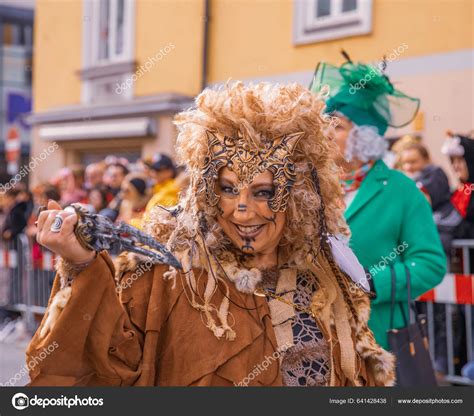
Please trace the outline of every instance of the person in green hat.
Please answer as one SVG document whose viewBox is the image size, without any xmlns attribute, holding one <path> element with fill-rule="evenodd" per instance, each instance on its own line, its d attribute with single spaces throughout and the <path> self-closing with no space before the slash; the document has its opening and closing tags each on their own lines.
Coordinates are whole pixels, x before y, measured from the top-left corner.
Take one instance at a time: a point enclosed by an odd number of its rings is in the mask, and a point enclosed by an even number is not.
<svg viewBox="0 0 474 416">
<path fill-rule="evenodd" d="M 326 113 L 332 117 L 331 123 L 334 127 L 334 138 L 341 151 L 339 162 L 344 172 L 341 182 L 345 192 L 345 216 L 352 233 L 350 245 L 361 263 L 370 273 L 377 296 L 372 301 L 372 308 L 369 323 L 378 343 L 389 350 L 387 330 L 391 329 L 391 293 L 392 269 L 396 277 L 396 301 L 401 302 L 408 317 L 406 274 L 408 269 L 411 275 L 412 297 L 416 298 L 440 283 L 446 271 L 446 259 L 428 202 L 413 181 L 400 172 L 390 169 L 382 160 L 389 145 L 383 137 L 388 127 L 402 127 L 411 122 L 419 109 L 419 100 L 408 96 L 397 90 L 383 72 L 384 67 L 354 63 L 345 55 L 348 61 L 338 67 L 321 62 L 316 69 L 311 89 L 315 93 L 326 94 Z M 401 310 L 398 306 L 394 312 L 393 328 L 398 328 L 406 326 Z"/>
</svg>

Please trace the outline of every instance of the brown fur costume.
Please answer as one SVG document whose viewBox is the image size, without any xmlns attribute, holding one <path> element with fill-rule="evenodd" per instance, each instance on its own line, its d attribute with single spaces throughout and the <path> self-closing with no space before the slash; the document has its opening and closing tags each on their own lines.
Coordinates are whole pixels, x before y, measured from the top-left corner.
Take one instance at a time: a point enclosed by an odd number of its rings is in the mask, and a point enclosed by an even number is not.
<svg viewBox="0 0 474 416">
<path fill-rule="evenodd" d="M 190 184 L 180 202 L 180 211 L 173 216 L 159 207 L 155 209 L 144 229 L 167 244 L 184 266 L 186 274 L 186 281 L 191 289 L 197 286 L 191 267 L 204 268 L 209 272 L 205 293 L 199 294 L 190 289 L 190 300 L 193 307 L 205 315 L 207 327 L 217 336 L 233 340 L 237 336 L 228 321 L 229 302 L 225 297 L 220 305 L 214 306 L 212 299 L 218 284 L 226 288 L 233 275 L 236 281 L 241 273 L 259 278 L 245 267 L 217 222 L 217 208 L 207 205 L 203 168 L 210 154 L 208 132 L 233 137 L 239 136 L 253 148 L 262 148 L 268 142 L 296 132 L 304 132 L 304 137 L 298 141 L 292 156 L 296 169 L 296 181 L 291 190 L 286 213 L 286 227 L 279 247 L 283 262 L 300 270 L 310 270 L 317 277 L 319 290 L 314 296 L 312 310 L 320 319 L 321 329 L 328 335 L 332 362 L 340 362 L 340 368 L 331 372 L 331 384 L 336 386 L 342 377 L 357 385 L 357 363 L 364 360 L 371 369 L 379 385 L 392 385 L 394 381 L 394 357 L 377 345 L 367 323 L 370 311 L 370 300 L 335 264 L 329 247 L 321 234 L 325 231 L 331 234 L 348 234 L 341 202 L 341 188 L 338 181 L 338 170 L 332 158 L 335 144 L 324 135 L 329 120 L 322 115 L 324 103 L 305 88 L 297 84 L 275 86 L 264 83 L 247 87 L 239 82 L 215 90 L 205 90 L 196 100 L 196 108 L 178 115 L 175 122 L 178 127 L 177 152 L 179 162 L 186 166 Z M 312 173 L 314 167 L 319 178 L 319 189 L 315 189 Z"/>
</svg>

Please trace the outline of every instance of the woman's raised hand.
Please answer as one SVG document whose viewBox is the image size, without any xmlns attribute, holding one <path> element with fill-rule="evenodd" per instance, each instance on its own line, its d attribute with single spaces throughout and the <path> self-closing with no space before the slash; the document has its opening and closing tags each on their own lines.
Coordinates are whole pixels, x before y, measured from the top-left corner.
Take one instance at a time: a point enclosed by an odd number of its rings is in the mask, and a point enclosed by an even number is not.
<svg viewBox="0 0 474 416">
<path fill-rule="evenodd" d="M 95 252 L 86 249 L 81 246 L 74 233 L 74 227 L 77 221 L 77 214 L 64 211 L 58 203 L 54 201 L 48 201 L 47 210 L 41 212 L 38 218 L 37 225 L 38 229 L 36 237 L 38 243 L 61 256 L 64 259 L 72 263 L 85 263 L 93 260 L 95 256 Z"/>
</svg>

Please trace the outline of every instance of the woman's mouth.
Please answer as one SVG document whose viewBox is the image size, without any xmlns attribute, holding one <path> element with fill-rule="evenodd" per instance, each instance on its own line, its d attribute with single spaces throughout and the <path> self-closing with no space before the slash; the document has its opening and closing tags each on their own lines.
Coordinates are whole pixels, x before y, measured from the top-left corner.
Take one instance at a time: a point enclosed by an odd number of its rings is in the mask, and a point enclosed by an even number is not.
<svg viewBox="0 0 474 416">
<path fill-rule="evenodd" d="M 257 236 L 263 228 L 265 224 L 245 226 L 237 224 L 234 223 L 235 226 L 239 235 L 243 238 L 253 238 Z"/>
</svg>

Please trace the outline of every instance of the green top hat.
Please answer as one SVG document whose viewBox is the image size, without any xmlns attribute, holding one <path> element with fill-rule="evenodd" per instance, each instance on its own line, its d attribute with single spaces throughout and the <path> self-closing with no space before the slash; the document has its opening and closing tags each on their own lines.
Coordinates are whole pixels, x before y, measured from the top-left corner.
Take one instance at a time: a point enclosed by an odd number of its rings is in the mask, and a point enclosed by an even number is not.
<svg viewBox="0 0 474 416">
<path fill-rule="evenodd" d="M 355 64 L 349 60 L 339 67 L 324 63 L 319 63 L 315 71 L 314 77 L 310 87 L 311 91 L 317 93 L 326 85 L 330 87 L 326 110 L 327 113 L 340 112 L 357 125 L 366 125 L 375 126 L 382 137 L 389 126 L 398 128 L 409 124 L 415 117 L 420 105 L 420 99 L 410 97 L 395 89 L 389 79 L 383 72 L 385 62 L 381 65 L 383 69 L 370 65 L 359 63 Z M 347 54 L 343 53 L 347 58 Z"/>
</svg>

